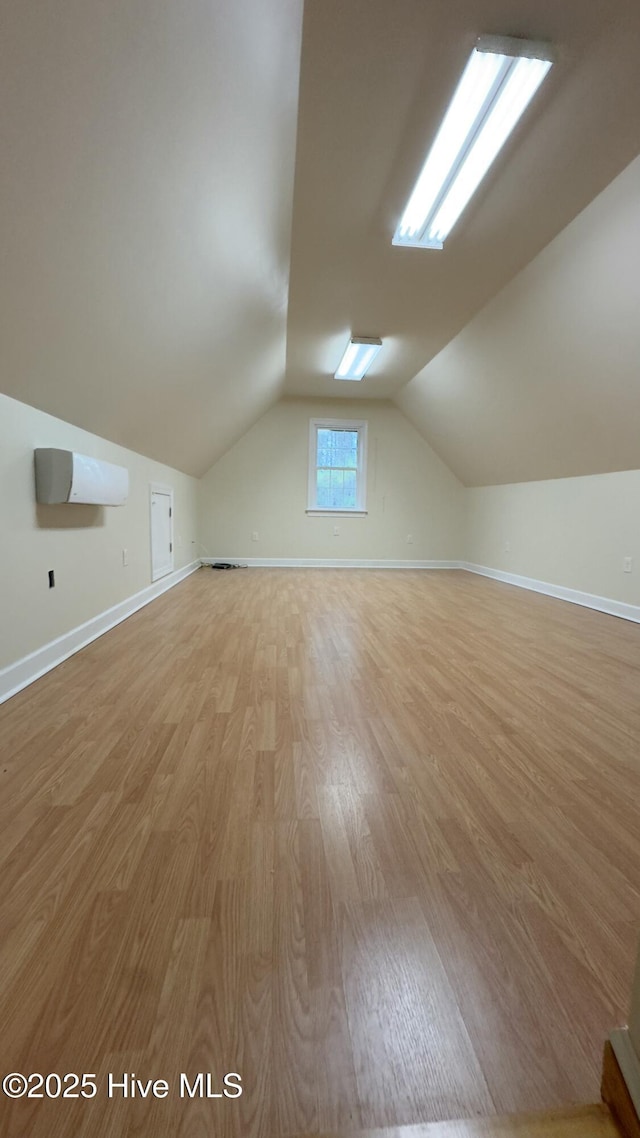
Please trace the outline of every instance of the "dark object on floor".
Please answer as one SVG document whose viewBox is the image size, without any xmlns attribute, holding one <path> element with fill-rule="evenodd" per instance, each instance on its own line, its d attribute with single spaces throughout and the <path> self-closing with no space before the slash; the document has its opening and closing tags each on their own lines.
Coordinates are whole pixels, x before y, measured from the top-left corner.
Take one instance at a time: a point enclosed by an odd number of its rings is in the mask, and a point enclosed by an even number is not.
<svg viewBox="0 0 640 1138">
<path fill-rule="evenodd" d="M 238 564 L 218 562 L 211 565 L 211 568 L 215 570 L 230 570 L 239 568 Z"/>
</svg>

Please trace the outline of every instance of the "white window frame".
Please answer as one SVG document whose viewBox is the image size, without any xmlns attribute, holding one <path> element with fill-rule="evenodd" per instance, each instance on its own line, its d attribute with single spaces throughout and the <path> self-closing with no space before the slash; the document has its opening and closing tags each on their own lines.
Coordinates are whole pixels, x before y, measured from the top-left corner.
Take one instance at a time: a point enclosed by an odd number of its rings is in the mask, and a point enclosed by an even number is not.
<svg viewBox="0 0 640 1138">
<path fill-rule="evenodd" d="M 308 505 L 306 512 L 308 516 L 336 516 L 363 517 L 367 515 L 366 503 L 367 485 L 367 420 L 312 418 L 310 422 L 309 435 Z M 326 508 L 317 506 L 317 434 L 319 429 L 355 430 L 358 434 L 358 460 L 356 478 L 357 504 L 354 508 L 340 509 L 330 507 Z"/>
</svg>

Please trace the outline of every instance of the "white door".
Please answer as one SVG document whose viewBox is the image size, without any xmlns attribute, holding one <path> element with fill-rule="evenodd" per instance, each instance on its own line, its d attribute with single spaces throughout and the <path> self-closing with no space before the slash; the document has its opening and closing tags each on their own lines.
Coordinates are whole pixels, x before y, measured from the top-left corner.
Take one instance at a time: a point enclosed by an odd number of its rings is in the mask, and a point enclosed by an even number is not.
<svg viewBox="0 0 640 1138">
<path fill-rule="evenodd" d="M 151 542 L 152 582 L 172 571 L 173 565 L 172 506 L 173 500 L 173 494 L 170 488 L 158 488 L 151 486 L 150 491 Z"/>
</svg>

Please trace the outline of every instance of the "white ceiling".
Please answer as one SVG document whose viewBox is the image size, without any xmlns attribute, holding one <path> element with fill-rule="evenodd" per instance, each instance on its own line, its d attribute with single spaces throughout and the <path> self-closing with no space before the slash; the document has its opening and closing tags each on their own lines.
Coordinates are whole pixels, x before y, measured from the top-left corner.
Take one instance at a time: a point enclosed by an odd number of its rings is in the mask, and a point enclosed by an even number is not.
<svg viewBox="0 0 640 1138">
<path fill-rule="evenodd" d="M 288 393 L 389 397 L 420 371 L 468 321 L 474 313 L 563 228 L 640 150 L 640 5 L 637 0 L 493 0 L 316 0 L 305 5 L 293 223 L 286 385 Z M 449 99 L 479 33 L 519 34 L 552 42 L 558 58 L 529 112 L 441 251 L 396 248 L 390 239 Z M 330 380 L 349 333 L 382 336 L 385 347 L 362 385 Z"/>
<path fill-rule="evenodd" d="M 488 485 L 640 468 L 640 161 L 639 157 L 457 335 L 397 396 L 399 406 L 466 485 Z"/>
<path fill-rule="evenodd" d="M 0 286 L 0 387 L 5 393 L 190 473 L 202 474 L 281 394 L 393 397 L 465 481 L 551 476 L 539 453 L 519 465 L 506 451 L 498 465 L 485 461 L 492 434 L 470 450 L 470 396 L 484 398 L 472 384 L 458 401 L 438 402 L 428 368 L 471 319 L 640 152 L 640 3 L 631 0 L 306 0 L 302 25 L 302 0 L 134 0 L 126 5 L 105 5 L 96 0 L 60 0 L 54 5 L 6 4 L 0 63 L 0 118 L 3 136 L 2 210 L 3 276 Z M 521 34 L 552 41 L 559 60 L 518 131 L 441 252 L 392 248 L 390 239 L 430 140 L 477 34 Z M 386 348 L 363 384 L 340 384 L 331 377 L 349 333 L 383 336 Z M 533 398 L 555 399 L 558 391 L 528 386 L 512 420 L 523 426 Z M 482 414 L 489 420 L 493 397 L 487 392 Z"/>
<path fill-rule="evenodd" d="M 302 8 L 301 0 L 139 0 L 113 4 L 92 0 L 58 0 L 54 3 L 4 4 L 0 73 L 3 274 L 0 286 L 0 370 L 2 391 L 82 427 L 190 473 L 200 474 L 279 396 L 284 378 L 290 235 Z"/>
</svg>

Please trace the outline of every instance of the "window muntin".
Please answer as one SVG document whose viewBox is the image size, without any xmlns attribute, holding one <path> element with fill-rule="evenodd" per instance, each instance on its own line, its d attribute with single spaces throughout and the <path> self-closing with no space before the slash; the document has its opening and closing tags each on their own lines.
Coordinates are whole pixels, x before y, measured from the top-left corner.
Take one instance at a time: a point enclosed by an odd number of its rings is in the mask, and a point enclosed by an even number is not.
<svg viewBox="0 0 640 1138">
<path fill-rule="evenodd" d="M 310 434 L 309 505 L 310 511 L 347 512 L 364 512 L 366 485 L 365 463 L 366 459 L 366 421 L 328 420 L 312 420 Z"/>
<path fill-rule="evenodd" d="M 316 463 L 316 503 L 319 508 L 334 509 L 356 509 L 357 502 L 358 432 L 354 430 L 323 427 L 317 430 Z"/>
</svg>

